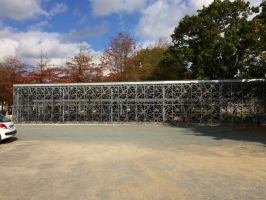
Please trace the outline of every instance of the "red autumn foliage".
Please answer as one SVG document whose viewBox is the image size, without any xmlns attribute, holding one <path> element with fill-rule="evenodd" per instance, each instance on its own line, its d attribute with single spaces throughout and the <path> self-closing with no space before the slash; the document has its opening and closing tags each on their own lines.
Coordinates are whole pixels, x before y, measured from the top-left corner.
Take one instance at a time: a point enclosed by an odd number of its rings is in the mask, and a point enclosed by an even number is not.
<svg viewBox="0 0 266 200">
<path fill-rule="evenodd" d="M 46 67 L 48 68 L 41 70 L 43 71 L 32 71 L 28 72 L 28 74 L 26 78 L 28 84 L 29 83 L 35 84 L 38 83 L 53 83 L 62 82 L 61 79 L 64 73 L 64 71 L 62 68 L 56 67 Z"/>
<path fill-rule="evenodd" d="M 131 37 L 129 33 L 125 32 L 119 32 L 116 37 L 112 37 L 111 36 L 109 45 L 105 47 L 105 49 L 101 58 L 102 67 L 103 67 L 108 75 L 105 77 L 105 81 L 135 81 L 140 80 L 139 75 L 139 66 L 135 64 L 132 60 L 132 58 L 136 55 L 140 48 L 140 46 L 136 44 L 136 41 Z"/>
<path fill-rule="evenodd" d="M 93 63 L 93 62 L 95 58 L 90 50 L 86 50 L 87 44 L 83 43 L 82 42 L 79 46 L 79 52 L 76 54 L 68 61 L 66 63 L 67 68 L 64 69 L 64 73 L 62 78 L 61 81 L 68 82 L 75 82 L 79 83 L 84 82 L 98 82 L 102 81 L 103 77 L 102 72 L 102 68 L 96 64 Z"/>
<path fill-rule="evenodd" d="M 27 79 L 25 78 L 26 76 L 27 68 L 26 64 L 21 62 L 18 58 L 10 56 L 7 57 L 6 56 L 2 62 L 0 62 L 0 102 L 3 104 L 5 101 L 6 105 L 11 105 L 13 101 L 13 84 L 18 83 L 26 83 Z"/>
<path fill-rule="evenodd" d="M 27 79 L 28 83 L 46 83 L 57 82 L 58 80 L 58 76 L 59 76 L 61 72 L 60 68 L 57 67 L 51 64 L 50 63 L 51 60 L 48 57 L 46 51 L 45 53 L 42 47 L 41 48 L 39 54 L 40 58 L 39 59 L 34 66 L 32 66 L 30 71 L 28 73 Z"/>
</svg>

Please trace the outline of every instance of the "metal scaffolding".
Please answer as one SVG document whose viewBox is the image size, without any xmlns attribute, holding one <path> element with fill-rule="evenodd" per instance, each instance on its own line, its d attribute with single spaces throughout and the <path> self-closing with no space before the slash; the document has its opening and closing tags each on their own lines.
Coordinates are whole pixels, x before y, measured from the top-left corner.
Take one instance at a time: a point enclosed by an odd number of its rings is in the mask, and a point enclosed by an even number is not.
<svg viewBox="0 0 266 200">
<path fill-rule="evenodd" d="M 141 82 L 90 83 L 52 84 L 14 84 L 13 120 L 17 123 L 124 123 L 170 123 L 210 125 L 215 124 L 235 124 L 266 123 L 266 118 L 265 114 L 266 108 L 266 79 L 247 79 L 239 80 L 173 81 Z"/>
</svg>

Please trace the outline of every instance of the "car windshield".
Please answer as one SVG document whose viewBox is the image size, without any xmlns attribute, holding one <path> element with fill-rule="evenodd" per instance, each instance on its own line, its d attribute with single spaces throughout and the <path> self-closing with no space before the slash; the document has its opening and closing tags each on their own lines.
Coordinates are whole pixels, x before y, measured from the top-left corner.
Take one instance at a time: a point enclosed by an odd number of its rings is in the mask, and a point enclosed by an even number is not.
<svg viewBox="0 0 266 200">
<path fill-rule="evenodd" d="M 5 115 L 0 114 L 0 122 L 9 122 L 12 121 L 4 116 Z"/>
</svg>

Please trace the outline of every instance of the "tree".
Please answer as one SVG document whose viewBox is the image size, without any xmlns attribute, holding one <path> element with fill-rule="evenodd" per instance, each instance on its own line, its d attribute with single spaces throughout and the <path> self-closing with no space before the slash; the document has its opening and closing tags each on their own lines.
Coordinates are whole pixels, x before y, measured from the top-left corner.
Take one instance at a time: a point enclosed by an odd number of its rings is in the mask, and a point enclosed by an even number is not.
<svg viewBox="0 0 266 200">
<path fill-rule="evenodd" d="M 188 48 L 176 49 L 175 47 L 171 46 L 170 48 L 165 51 L 161 60 L 159 63 L 157 72 L 157 76 L 159 80 L 180 80 L 187 79 L 191 78 L 191 72 L 188 67 L 190 63 L 189 62 L 184 55 L 189 55 L 189 50 Z"/>
<path fill-rule="evenodd" d="M 261 11 L 258 15 L 253 18 L 252 23 L 252 34 L 255 35 L 258 42 L 251 49 L 252 61 L 249 66 L 245 67 L 241 72 L 241 74 L 240 74 L 242 78 L 265 78 L 266 76 L 266 0 L 263 0 L 261 4 L 260 3 Z"/>
<path fill-rule="evenodd" d="M 249 8 L 249 2 L 246 3 L 244 0 L 236 0 L 232 2 L 229 0 L 215 0 L 207 7 L 204 6 L 202 10 L 198 10 L 198 15 L 186 16 L 182 19 L 172 35 L 173 46 L 168 51 L 165 58 L 169 63 L 174 62 L 178 68 L 183 69 L 184 65 L 187 65 L 187 71 L 190 77 L 190 78 L 203 79 L 228 79 L 235 78 L 236 76 L 253 62 L 252 49 L 258 42 L 258 36 L 252 32 L 252 21 L 248 18 L 258 12 L 258 7 Z"/>
<path fill-rule="evenodd" d="M 266 0 L 263 0 L 261 4 L 260 5 L 261 10 L 260 14 L 255 17 L 254 19 L 255 29 L 256 27 L 255 31 L 259 32 L 260 36 L 260 45 L 257 47 L 259 47 L 260 55 L 263 59 L 266 59 Z"/>
<path fill-rule="evenodd" d="M 139 66 L 140 78 L 142 81 L 162 79 L 161 74 L 159 71 L 159 65 L 163 57 L 165 51 L 169 48 L 170 44 L 165 37 L 160 37 L 155 43 L 150 45 L 146 48 L 139 51 L 133 59 L 134 63 Z"/>
<path fill-rule="evenodd" d="M 139 80 L 139 66 L 134 63 L 132 59 L 137 53 L 140 47 L 136 44 L 136 41 L 132 38 L 130 34 L 126 32 L 119 32 L 116 37 L 112 37 L 110 38 L 110 42 L 108 46 L 105 46 L 105 50 L 103 51 L 103 55 L 101 59 L 102 65 L 106 70 L 108 73 L 106 80 L 111 81 L 130 81 Z"/>
<path fill-rule="evenodd" d="M 51 83 L 60 82 L 62 75 L 64 72 L 64 70 L 51 63 L 51 59 L 48 57 L 48 53 L 44 51 L 44 50 L 41 46 L 39 53 L 39 60 L 36 61 L 36 64 L 29 69 L 28 72 L 27 76 L 25 78 L 27 81 L 27 83 Z"/>
<path fill-rule="evenodd" d="M 47 51 L 46 53 L 42 47 L 41 46 L 39 53 L 39 59 L 33 67 L 32 65 L 32 70 L 30 71 L 28 76 L 30 84 L 31 83 L 43 83 L 52 82 L 49 80 L 50 74 L 51 76 L 50 69 L 51 65 L 50 64 L 51 60 L 48 56 Z"/>
<path fill-rule="evenodd" d="M 74 55 L 70 60 L 66 62 L 67 67 L 64 72 L 65 72 L 64 75 L 63 79 L 67 82 L 78 82 L 76 83 L 83 82 L 89 82 L 102 81 L 102 71 L 101 67 L 96 64 L 93 63 L 95 57 L 92 55 L 91 50 L 87 50 L 88 46 L 88 44 L 83 42 L 78 45 L 78 53 L 74 54 Z"/>
<path fill-rule="evenodd" d="M 8 56 L 4 58 L 2 62 L 0 62 L 0 102 L 2 106 L 2 110 L 4 103 L 6 106 L 11 105 L 12 105 L 13 101 L 13 84 L 20 83 L 27 83 L 24 81 L 26 81 L 25 77 L 27 72 L 27 66 L 26 64 L 21 62 L 18 58 L 10 56 Z"/>
</svg>

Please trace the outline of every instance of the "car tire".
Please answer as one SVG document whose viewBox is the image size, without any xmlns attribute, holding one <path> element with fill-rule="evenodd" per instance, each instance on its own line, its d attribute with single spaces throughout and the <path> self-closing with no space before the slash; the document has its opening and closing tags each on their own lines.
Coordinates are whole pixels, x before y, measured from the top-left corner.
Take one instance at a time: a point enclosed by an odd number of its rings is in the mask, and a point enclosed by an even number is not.
<svg viewBox="0 0 266 200">
<path fill-rule="evenodd" d="M 1 135 L 0 136 L 0 145 L 2 141 Z"/>
</svg>

